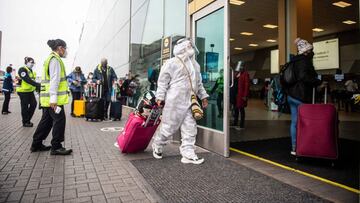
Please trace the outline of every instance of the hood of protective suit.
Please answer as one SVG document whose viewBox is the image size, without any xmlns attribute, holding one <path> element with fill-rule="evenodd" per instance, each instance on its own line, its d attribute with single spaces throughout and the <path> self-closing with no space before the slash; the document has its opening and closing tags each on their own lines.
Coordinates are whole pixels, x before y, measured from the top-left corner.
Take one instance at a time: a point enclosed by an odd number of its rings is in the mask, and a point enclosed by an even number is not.
<svg viewBox="0 0 360 203">
<path fill-rule="evenodd" d="M 184 62 L 185 61 L 188 59 L 193 59 L 195 55 L 195 51 L 192 45 L 191 41 L 186 39 L 187 40 L 182 41 L 182 42 L 175 45 L 173 51 L 174 56 L 181 58 Z"/>
</svg>

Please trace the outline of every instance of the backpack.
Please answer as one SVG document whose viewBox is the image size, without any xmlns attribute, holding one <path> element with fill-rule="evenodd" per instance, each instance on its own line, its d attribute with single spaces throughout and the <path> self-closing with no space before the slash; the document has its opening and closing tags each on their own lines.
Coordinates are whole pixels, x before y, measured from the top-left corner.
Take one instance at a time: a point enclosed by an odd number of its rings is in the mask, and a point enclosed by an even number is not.
<svg viewBox="0 0 360 203">
<path fill-rule="evenodd" d="M 290 61 L 284 65 L 283 66 L 281 70 L 279 76 L 280 74 L 280 81 L 282 85 L 282 86 L 287 87 L 291 86 L 297 82 L 294 69 L 295 63 L 294 61 Z"/>
<path fill-rule="evenodd" d="M 279 109 L 286 104 L 286 95 L 284 89 L 282 87 L 280 80 L 281 80 L 279 76 L 275 76 L 272 81 L 271 84 L 272 90 L 273 88 L 273 94 L 274 102 L 277 106 L 278 104 Z"/>
</svg>

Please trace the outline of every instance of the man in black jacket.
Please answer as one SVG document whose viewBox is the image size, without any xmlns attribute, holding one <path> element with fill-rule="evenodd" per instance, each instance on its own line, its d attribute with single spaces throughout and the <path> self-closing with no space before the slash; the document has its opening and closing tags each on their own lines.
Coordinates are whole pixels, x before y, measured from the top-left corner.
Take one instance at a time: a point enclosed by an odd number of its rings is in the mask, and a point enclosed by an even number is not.
<svg viewBox="0 0 360 203">
<path fill-rule="evenodd" d="M 296 140 L 296 127 L 297 122 L 298 106 L 303 103 L 311 103 L 312 99 L 312 92 L 314 87 L 320 85 L 321 81 L 317 79 L 317 74 L 314 68 L 313 63 L 313 58 L 314 54 L 313 50 L 313 46 L 305 40 L 298 38 L 295 41 L 298 50 L 298 54 L 291 59 L 294 64 L 292 71 L 293 70 L 295 74 L 296 82 L 292 85 L 287 88 L 288 97 L 287 97 L 291 112 L 291 123 L 290 132 L 292 145 L 292 149 L 291 154 L 295 156 Z"/>
</svg>

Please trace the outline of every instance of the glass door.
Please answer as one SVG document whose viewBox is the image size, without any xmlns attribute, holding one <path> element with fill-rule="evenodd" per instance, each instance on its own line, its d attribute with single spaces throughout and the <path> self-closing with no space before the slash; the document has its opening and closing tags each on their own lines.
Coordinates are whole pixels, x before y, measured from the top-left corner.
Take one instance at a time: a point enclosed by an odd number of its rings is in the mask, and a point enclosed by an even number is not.
<svg viewBox="0 0 360 203">
<path fill-rule="evenodd" d="M 229 124 L 228 120 L 229 96 L 229 74 L 227 56 L 228 56 L 227 23 L 227 2 L 218 0 L 197 12 L 192 15 L 192 37 L 195 41 L 196 45 L 199 50 L 199 55 L 197 55 L 197 60 L 200 65 L 203 82 L 205 88 L 210 96 L 208 108 L 204 110 L 205 114 L 203 119 L 198 122 L 198 130 L 197 145 L 225 156 L 229 156 Z"/>
</svg>

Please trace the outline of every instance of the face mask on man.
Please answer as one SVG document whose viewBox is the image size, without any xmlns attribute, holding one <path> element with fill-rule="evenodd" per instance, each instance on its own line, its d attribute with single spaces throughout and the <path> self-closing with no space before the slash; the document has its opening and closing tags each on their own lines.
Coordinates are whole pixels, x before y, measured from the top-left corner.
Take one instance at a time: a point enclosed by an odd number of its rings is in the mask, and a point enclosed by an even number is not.
<svg viewBox="0 0 360 203">
<path fill-rule="evenodd" d="M 33 68 L 34 64 L 30 62 L 29 62 L 25 65 L 29 68 Z"/>
</svg>

